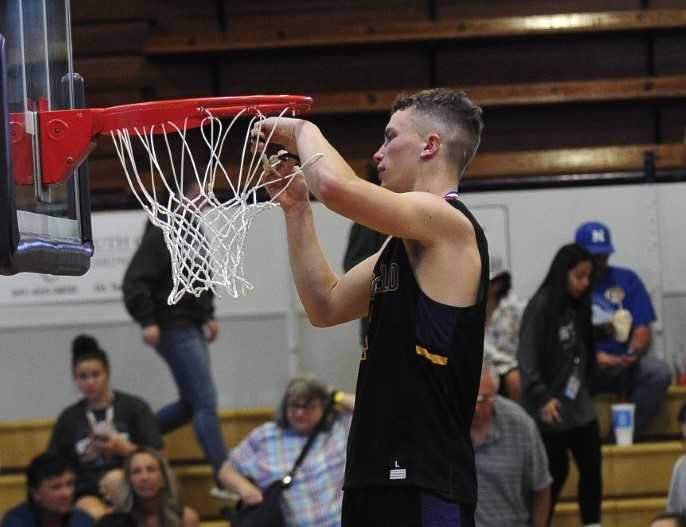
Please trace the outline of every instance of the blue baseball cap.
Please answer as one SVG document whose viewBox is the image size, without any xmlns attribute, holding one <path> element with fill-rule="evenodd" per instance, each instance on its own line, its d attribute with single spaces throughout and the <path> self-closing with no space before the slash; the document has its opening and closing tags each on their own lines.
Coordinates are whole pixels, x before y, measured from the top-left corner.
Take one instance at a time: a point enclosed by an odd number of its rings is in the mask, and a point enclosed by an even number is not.
<svg viewBox="0 0 686 527">
<path fill-rule="evenodd" d="M 610 231 L 607 226 L 599 222 L 586 222 L 577 228 L 575 240 L 577 244 L 583 247 L 592 254 L 610 254 L 614 252 L 614 248 L 612 244 Z"/>
</svg>

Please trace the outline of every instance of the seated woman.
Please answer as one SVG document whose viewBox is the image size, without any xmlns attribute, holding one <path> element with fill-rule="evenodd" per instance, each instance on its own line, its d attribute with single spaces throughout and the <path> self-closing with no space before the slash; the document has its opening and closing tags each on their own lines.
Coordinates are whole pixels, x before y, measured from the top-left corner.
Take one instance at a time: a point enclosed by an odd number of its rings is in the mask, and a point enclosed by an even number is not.
<svg viewBox="0 0 686 527">
<path fill-rule="evenodd" d="M 197 527 L 200 523 L 198 514 L 191 508 L 182 506 L 178 499 L 175 482 L 171 469 L 160 453 L 150 448 L 141 447 L 130 453 L 124 464 L 124 480 L 122 500 L 117 506 L 117 511 L 129 513 L 135 520 L 138 527 Z"/>
<path fill-rule="evenodd" d="M 226 488 L 239 494 L 243 503 L 249 505 L 261 503 L 263 498 L 262 493 L 272 482 L 285 476 L 292 468 L 310 433 L 321 419 L 328 401 L 333 397 L 336 406 L 296 473 L 290 487 L 284 491 L 282 509 L 289 526 L 314 525 L 321 527 L 340 527 L 343 482 L 346 454 L 346 447 L 354 401 L 354 395 L 341 392 L 333 392 L 313 376 L 301 376 L 290 381 L 282 398 L 275 422 L 266 423 L 252 431 L 230 454 L 219 474 L 220 480 Z"/>
<path fill-rule="evenodd" d="M 82 335 L 75 338 L 72 344 L 72 372 L 76 385 L 84 397 L 61 413 L 53 429 L 48 450 L 70 461 L 75 468 L 76 478 L 75 493 L 76 505 L 97 519 L 111 510 L 103 498 L 99 486 L 100 480 L 111 471 L 121 468 L 125 457 L 141 445 L 162 449 L 162 441 L 157 421 L 149 406 L 140 398 L 118 391 L 113 391 L 110 385 L 110 367 L 107 355 L 92 336 Z"/>
<path fill-rule="evenodd" d="M 484 355 L 493 365 L 500 379 L 500 390 L 502 394 L 519 402 L 521 398 L 521 378 L 518 366 L 517 358 L 520 324 L 525 305 L 512 290 L 512 278 L 510 272 L 503 267 L 501 261 L 495 258 L 491 262 L 492 267 L 487 300 Z"/>
</svg>

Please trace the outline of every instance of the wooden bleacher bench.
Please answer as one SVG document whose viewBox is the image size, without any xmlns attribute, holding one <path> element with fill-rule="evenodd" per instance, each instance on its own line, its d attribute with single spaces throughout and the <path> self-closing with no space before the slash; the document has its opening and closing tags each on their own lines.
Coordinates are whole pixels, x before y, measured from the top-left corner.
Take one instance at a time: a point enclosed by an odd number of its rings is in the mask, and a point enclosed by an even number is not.
<svg viewBox="0 0 686 527">
<path fill-rule="evenodd" d="M 54 420 L 40 420 L 14 421 L 0 422 L 0 468 L 3 472 L 24 470 L 31 458 L 46 447 Z M 273 418 L 274 410 L 267 408 L 224 410 L 219 412 L 223 433 L 229 446 L 234 446 L 252 429 Z M 668 390 L 667 400 L 651 424 L 647 432 L 650 436 L 675 439 L 679 437 L 681 432 L 677 417 L 680 409 L 686 402 L 686 386 L 671 385 Z M 190 426 L 186 426 L 165 437 L 166 449 L 167 454 L 172 463 L 183 461 L 200 461 L 204 458 L 196 443 Z M 594 398 L 602 433 L 606 436 L 609 429 L 611 404 L 618 401 L 613 395 L 601 395 Z"/>
<path fill-rule="evenodd" d="M 633 506 L 637 516 L 654 517 L 657 503 L 663 504 L 674 464 L 686 451 L 680 441 L 664 441 L 651 443 L 640 443 L 627 447 L 608 445 L 603 446 L 604 509 L 611 518 L 623 518 Z M 0 516 L 11 506 L 23 500 L 26 492 L 23 471 L 31 458 L 46 447 L 53 421 L 49 420 L 0 423 L 0 467 L 3 473 L 0 477 Z M 195 441 L 191 427 L 187 426 L 165 437 L 166 452 L 175 469 L 183 501 L 197 509 L 203 518 L 216 518 L 225 503 L 210 496 L 209 492 L 214 483 L 211 471 Z M 234 446 L 252 429 L 273 417 L 273 409 L 220 411 L 222 428 L 229 446 Z M 673 439 L 679 437 L 680 429 L 677 419 L 678 411 L 686 401 L 686 387 L 671 386 L 665 403 L 648 431 L 652 436 Z M 599 396 L 595 402 L 601 427 L 605 435 L 609 427 L 610 406 L 615 399 L 611 396 Z M 572 463 L 569 478 L 561 494 L 562 500 L 572 500 L 576 493 L 578 474 Z M 576 518 L 575 505 L 563 502 L 559 507 L 561 523 Z M 621 525 L 614 520 L 606 525 Z M 639 525 L 627 522 L 626 526 Z"/>
<path fill-rule="evenodd" d="M 49 439 L 54 420 L 32 420 L 32 421 L 0 423 L 0 468 L 4 474 L 0 476 L 0 517 L 12 506 L 24 500 L 26 495 L 25 478 L 22 472 L 34 456 L 44 450 Z M 225 504 L 209 495 L 209 490 L 214 484 L 210 467 L 204 464 L 204 456 L 197 445 L 191 427 L 187 425 L 165 437 L 165 452 L 175 469 L 183 502 L 193 506 L 205 517 L 214 518 Z M 221 411 L 219 415 L 224 437 L 229 447 L 235 446 L 252 429 L 273 418 L 274 413 L 273 409 L 240 410 Z"/>
<path fill-rule="evenodd" d="M 657 169 L 679 168 L 684 166 L 684 145 L 680 143 L 674 144 L 656 144 L 611 146 L 561 149 L 514 152 L 486 152 L 477 155 L 466 174 L 466 178 L 520 177 L 548 175 L 636 171 L 643 170 L 646 152 L 655 152 Z"/>
<path fill-rule="evenodd" d="M 646 152 L 654 152 L 657 169 L 677 169 L 686 166 L 685 148 L 681 142 L 672 144 L 653 144 L 606 146 L 547 150 L 506 152 L 484 152 L 477 154 L 465 175 L 465 179 L 509 178 L 569 174 L 580 174 L 639 171 L 643 170 Z M 352 167 L 360 177 L 365 177 L 371 160 L 365 159 L 348 160 Z"/>
<path fill-rule="evenodd" d="M 686 75 L 664 75 L 633 77 L 545 82 L 474 85 L 460 85 L 481 107 L 519 106 L 534 106 L 555 104 L 686 98 Z M 148 63 L 143 57 L 127 57 L 85 58 L 77 60 L 78 69 L 89 79 L 89 87 L 96 95 L 103 90 L 112 93 L 125 88 L 126 97 L 112 103 L 136 102 L 135 97 L 142 97 L 143 93 L 135 90 L 159 84 L 164 76 L 169 74 L 168 70 Z M 311 115 L 350 113 L 388 112 L 398 93 L 408 89 L 387 89 L 379 90 L 341 91 L 317 93 L 309 93 L 314 99 Z M 208 93 L 212 90 L 209 79 L 203 79 L 202 75 L 198 75 L 198 93 Z"/>
<path fill-rule="evenodd" d="M 547 82 L 486 85 L 470 85 L 458 86 L 466 91 L 474 102 L 485 108 L 504 106 L 536 106 L 550 104 L 577 103 L 686 98 L 686 75 L 672 75 L 626 78 Z M 373 90 L 311 94 L 314 100 L 312 115 L 347 113 L 388 112 L 392 104 L 400 90 Z"/>
<path fill-rule="evenodd" d="M 602 446 L 603 462 L 603 496 L 607 498 L 650 497 L 666 495 L 671 478 L 672 470 L 676 462 L 682 455 L 686 454 L 686 450 L 681 442 L 666 442 L 640 443 L 629 446 L 606 445 Z M 569 476 L 562 490 L 561 498 L 570 500 L 575 499 L 578 479 L 578 473 L 575 465 L 571 462 Z M 647 465 L 650 469 L 646 470 Z"/>
<path fill-rule="evenodd" d="M 18 474 L 14 475 L 0 475 L 0 518 L 4 515 L 7 510 L 21 502 L 25 501 L 26 497 L 26 487 L 25 476 Z"/>
<path fill-rule="evenodd" d="M 683 168 L 686 164 L 684 145 L 680 143 L 662 144 L 621 145 L 547 150 L 504 152 L 484 152 L 477 155 L 465 175 L 466 180 L 502 178 L 507 179 L 526 177 L 571 174 L 585 174 L 619 172 L 634 172 L 643 171 L 646 151 L 655 153 L 656 168 L 660 170 Z M 126 180 L 122 173 L 119 160 L 112 157 L 97 157 L 89 162 L 91 176 L 90 187 L 93 192 L 108 192 L 116 191 L 130 194 Z M 347 159 L 359 177 L 367 178 L 372 157 L 365 159 Z M 229 186 L 222 179 L 217 182 L 217 190 L 226 190 Z M 229 173 L 237 173 L 236 167 L 228 166 Z"/>
<path fill-rule="evenodd" d="M 22 471 L 33 457 L 44 450 L 47 446 L 54 420 L 33 420 L 32 421 L 0 422 L 0 468 L 1 472 L 15 471 Z M 229 447 L 233 447 L 252 429 L 273 418 L 274 413 L 272 409 L 257 409 L 244 410 L 226 410 L 218 412 L 224 436 Z M 192 461 L 196 463 L 205 459 L 201 452 L 193 435 L 192 428 L 188 425 L 165 437 L 165 452 L 172 463 Z"/>
<path fill-rule="evenodd" d="M 686 451 L 680 442 L 661 442 L 657 443 L 642 443 L 626 447 L 607 445 L 603 446 L 603 494 L 606 500 L 642 499 L 666 496 L 674 464 Z M 177 467 L 176 472 L 180 490 L 185 502 L 193 504 L 203 517 L 211 517 L 221 508 L 222 502 L 209 496 L 209 491 L 213 484 L 210 466 L 194 467 Z M 561 499 L 567 501 L 575 501 L 578 474 L 573 462 L 570 467 L 570 475 L 562 491 Z"/>
<path fill-rule="evenodd" d="M 261 29 L 251 27 L 247 30 L 218 33 L 150 37 L 144 49 L 145 54 L 149 56 L 219 53 L 249 50 L 362 45 L 369 44 L 423 42 L 492 38 L 598 32 L 618 32 L 675 29 L 686 27 L 686 9 L 651 9 L 647 10 L 538 15 L 472 19 L 406 22 L 381 22 L 337 26 L 326 23 L 323 28 L 309 27 L 305 32 L 296 24 L 276 29 Z"/>
<path fill-rule="evenodd" d="M 609 500 L 604 500 L 602 504 L 602 523 L 603 527 L 647 527 L 657 515 L 665 511 L 666 498 L 641 498 L 639 499 Z M 577 503 L 559 503 L 556 508 L 553 523 L 553 527 L 577 527 L 581 523 Z"/>
<path fill-rule="evenodd" d="M 624 447 L 620 447 L 607 445 L 603 447 L 603 477 L 604 509 L 615 510 L 616 504 L 631 505 L 641 507 L 647 503 L 659 503 L 663 509 L 673 465 L 684 452 L 682 444 L 677 442 L 667 443 L 647 443 Z M 210 496 L 210 489 L 214 484 L 211 468 L 207 465 L 175 466 L 175 471 L 182 501 L 197 510 L 203 518 L 216 518 L 227 503 Z M 26 492 L 24 476 L 18 474 L 0 475 L 0 516 L 13 505 L 23 500 Z M 558 510 L 561 516 L 577 514 L 575 500 L 578 475 L 572 463 L 569 478 L 563 490 Z M 654 506 L 647 511 L 652 516 L 656 514 Z M 631 523 L 626 525 L 648 525 Z"/>
<path fill-rule="evenodd" d="M 481 152 L 467 177 L 474 178 L 497 178 L 642 170 L 644 149 L 655 150 L 659 168 L 683 168 L 683 148 L 679 147 L 670 119 L 647 118 L 646 101 L 656 106 L 655 115 L 676 115 L 686 96 L 686 82 L 680 50 L 682 36 L 676 31 L 686 27 L 686 8 L 677 2 L 654 3 L 651 9 L 632 9 L 632 2 L 598 3 L 603 12 L 589 12 L 594 2 L 507 2 L 483 3 L 389 1 L 361 3 L 347 0 L 339 6 L 335 23 L 331 23 L 330 5 L 323 0 L 277 3 L 261 0 L 253 3 L 223 2 L 189 7 L 173 4 L 159 10 L 160 0 L 144 8 L 128 0 L 118 9 L 94 9 L 83 0 L 75 11 L 76 69 L 87 79 L 90 104 L 99 106 L 150 99 L 214 95 L 233 90 L 247 93 L 269 81 L 270 62 L 244 74 L 247 78 L 236 85 L 233 70 L 212 54 L 239 52 L 236 72 L 246 68 L 245 51 L 266 57 L 268 51 L 286 49 L 307 90 L 315 99 L 313 117 L 337 114 L 364 114 L 387 111 L 399 88 L 463 82 L 451 73 L 455 59 L 463 60 L 455 44 L 471 38 L 470 46 L 490 46 L 517 38 L 515 55 L 528 64 L 536 64 L 536 55 L 525 43 L 545 37 L 560 50 L 547 58 L 551 65 L 568 61 L 563 74 L 545 66 L 510 78 L 520 83 L 481 85 L 503 75 L 479 74 L 464 87 L 481 106 L 502 108 L 498 112 L 518 111 L 510 107 L 545 107 L 541 119 L 556 123 L 554 104 L 592 104 L 602 109 L 617 101 L 646 110 L 637 128 L 646 128 L 625 141 L 636 144 L 659 136 L 669 143 L 657 146 L 640 144 L 608 145 L 616 136 L 609 135 L 588 144 L 605 145 L 591 148 L 558 148 L 576 144 L 573 139 L 547 144 L 551 150 L 538 150 L 535 140 L 523 143 L 521 152 Z M 393 58 L 393 48 L 379 44 L 400 44 L 413 53 L 413 75 L 381 82 L 363 79 L 342 86 L 336 76 L 313 83 L 307 78 L 314 47 L 326 47 L 326 53 L 368 44 L 388 59 L 405 64 L 410 54 L 398 51 L 402 59 Z M 103 144 L 91 157 L 91 189 L 106 203 L 108 197 L 131 198 L 114 153 Z M 596 50 L 592 43 L 576 49 L 581 34 L 609 43 L 599 51 L 621 59 L 624 39 L 633 41 L 625 56 L 638 57 L 637 49 L 650 48 L 644 60 L 609 60 L 600 67 L 573 68 L 585 50 Z M 491 60 L 485 67 L 486 71 L 501 72 L 500 62 Z M 354 162 L 360 175 L 366 174 L 367 159 Z M 522 82 L 527 79 L 545 80 L 558 77 L 556 82 Z M 375 71 L 368 63 L 360 62 L 361 71 Z M 575 52 L 564 53 L 567 40 Z M 177 16 L 181 9 L 190 11 L 186 17 Z M 92 37 L 107 34 L 102 43 Z M 514 148 L 505 142 L 495 148 Z M 339 77 L 350 78 L 346 69 Z M 216 7 L 222 15 L 212 16 Z M 654 70 L 658 76 L 644 76 Z M 672 98 L 677 112 L 671 112 Z M 547 13 L 556 9 L 567 12 Z"/>
<path fill-rule="evenodd" d="M 236 410 L 219 412 L 223 436 L 227 444 L 231 449 L 235 446 L 253 429 L 274 418 L 274 410 L 266 408 L 256 409 Z M 187 425 L 169 435 L 165 436 L 165 450 L 172 464 L 184 461 L 204 462 L 204 455 L 198 446 L 191 427 Z"/>
<path fill-rule="evenodd" d="M 210 491 L 215 484 L 212 471 L 209 465 L 197 465 L 195 466 L 183 466 L 175 467 L 175 471 L 180 497 L 182 502 L 191 506 L 204 518 L 212 518 L 217 517 L 222 508 L 229 504 L 220 499 L 215 498 L 210 495 Z"/>
</svg>

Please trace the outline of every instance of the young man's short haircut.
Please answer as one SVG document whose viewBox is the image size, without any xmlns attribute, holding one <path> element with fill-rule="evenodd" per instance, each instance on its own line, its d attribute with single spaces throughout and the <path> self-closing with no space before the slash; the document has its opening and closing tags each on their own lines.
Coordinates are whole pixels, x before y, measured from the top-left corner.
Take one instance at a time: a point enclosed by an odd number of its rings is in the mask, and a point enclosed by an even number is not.
<svg viewBox="0 0 686 527">
<path fill-rule="evenodd" d="M 31 501 L 31 489 L 37 489 L 43 481 L 52 478 L 63 475 L 67 471 L 73 472 L 73 468 L 69 462 L 59 456 L 49 453 L 44 453 L 33 458 L 27 468 L 26 472 L 29 501 Z"/>
<path fill-rule="evenodd" d="M 455 137 L 461 137 L 461 144 L 449 145 L 449 155 L 454 164 L 461 169 L 460 178 L 473 158 L 479 146 L 484 125 L 482 117 L 482 109 L 473 103 L 463 91 L 446 88 L 436 88 L 418 92 L 410 95 L 402 94 L 397 97 L 391 108 L 391 114 L 405 109 L 412 108 L 419 113 L 438 121 L 450 130 L 455 131 Z M 461 135 L 456 127 L 464 133 Z"/>
</svg>

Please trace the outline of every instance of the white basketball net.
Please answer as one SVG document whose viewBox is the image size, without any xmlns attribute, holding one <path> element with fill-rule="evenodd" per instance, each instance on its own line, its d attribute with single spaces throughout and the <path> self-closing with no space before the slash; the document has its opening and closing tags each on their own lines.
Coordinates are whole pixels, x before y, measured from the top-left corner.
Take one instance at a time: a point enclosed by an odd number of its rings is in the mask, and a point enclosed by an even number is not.
<svg viewBox="0 0 686 527">
<path fill-rule="evenodd" d="M 203 171 L 199 169 L 187 139 L 186 123 L 182 128 L 171 122 L 143 131 L 136 129 L 134 135 L 126 130 L 117 130 L 111 133 L 117 154 L 134 195 L 148 215 L 152 223 L 162 229 L 172 264 L 173 288 L 168 297 L 168 304 L 175 304 L 186 292 L 198 296 L 209 289 L 220 297 L 218 287 L 223 286 L 233 298 L 237 298 L 252 290 L 253 286 L 244 276 L 244 247 L 250 227 L 259 212 L 278 206 L 274 201 L 278 194 L 269 201 L 259 203 L 257 192 L 266 186 L 265 175 L 280 161 L 273 156 L 270 162 L 263 153 L 249 152 L 250 131 L 255 127 L 260 130 L 264 115 L 258 114 L 250 119 L 243 144 L 238 172 L 233 181 L 221 160 L 222 151 L 229 133 L 244 110 L 226 124 L 208 112 L 200 127 L 202 138 L 208 150 L 209 160 Z M 149 163 L 143 173 L 138 169 L 131 136 L 135 135 L 149 157 Z M 224 178 L 234 195 L 230 200 L 221 202 L 215 196 L 214 189 L 217 178 Z M 317 153 L 287 176 L 288 183 L 279 193 L 283 192 L 295 176 L 322 156 Z M 191 198 L 184 195 L 183 190 L 190 177 L 199 186 L 199 194 Z M 181 152 L 174 154 L 167 135 L 176 134 L 182 140 Z M 172 172 L 167 174 L 160 165 L 167 160 Z M 161 131 L 164 146 L 155 145 L 154 136 L 160 137 Z M 265 140 L 269 146 L 271 134 Z"/>
</svg>

